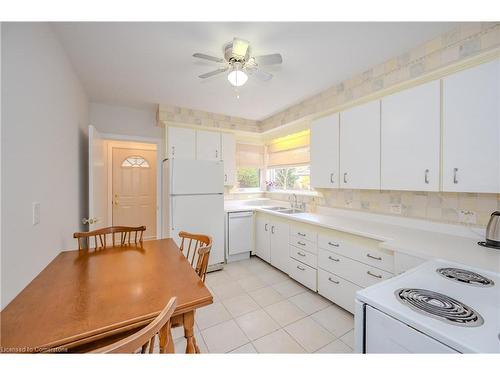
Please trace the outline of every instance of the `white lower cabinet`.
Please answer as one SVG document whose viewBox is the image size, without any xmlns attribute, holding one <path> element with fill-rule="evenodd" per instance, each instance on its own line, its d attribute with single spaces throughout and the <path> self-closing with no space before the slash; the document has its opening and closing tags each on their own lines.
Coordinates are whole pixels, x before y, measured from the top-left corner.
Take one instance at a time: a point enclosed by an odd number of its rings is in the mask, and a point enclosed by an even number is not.
<svg viewBox="0 0 500 375">
<path fill-rule="evenodd" d="M 256 219 L 256 254 L 262 259 L 286 273 L 293 279 L 354 314 L 355 295 L 358 290 L 370 286 L 393 276 L 394 268 L 394 252 L 378 248 L 379 241 L 307 224 L 303 224 L 292 220 L 286 220 L 270 215 L 258 213 Z"/>
<path fill-rule="evenodd" d="M 321 269 L 318 269 L 318 293 L 328 299 L 350 312 L 354 314 L 355 306 L 355 295 L 358 290 L 362 289 L 361 287 L 338 276 Z"/>
<path fill-rule="evenodd" d="M 307 265 L 292 258 L 288 261 L 290 262 L 289 276 L 291 277 L 303 285 L 314 291 L 317 291 L 317 285 L 316 281 L 317 277 L 317 270 Z"/>
</svg>

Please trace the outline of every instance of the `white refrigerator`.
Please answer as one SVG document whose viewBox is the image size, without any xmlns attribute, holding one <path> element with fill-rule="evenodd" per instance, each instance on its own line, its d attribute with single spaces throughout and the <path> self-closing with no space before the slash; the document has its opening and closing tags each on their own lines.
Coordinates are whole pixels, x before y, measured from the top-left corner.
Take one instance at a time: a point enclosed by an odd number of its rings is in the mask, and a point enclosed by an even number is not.
<svg viewBox="0 0 500 375">
<path fill-rule="evenodd" d="M 164 191 L 163 202 L 164 206 L 163 213 L 163 237 L 171 237 L 180 245 L 178 233 L 182 231 L 207 234 L 213 237 L 213 244 L 209 259 L 209 271 L 221 268 L 224 261 L 224 177 L 223 161 L 211 161 L 180 159 L 164 159 L 163 164 L 163 181 Z"/>
</svg>

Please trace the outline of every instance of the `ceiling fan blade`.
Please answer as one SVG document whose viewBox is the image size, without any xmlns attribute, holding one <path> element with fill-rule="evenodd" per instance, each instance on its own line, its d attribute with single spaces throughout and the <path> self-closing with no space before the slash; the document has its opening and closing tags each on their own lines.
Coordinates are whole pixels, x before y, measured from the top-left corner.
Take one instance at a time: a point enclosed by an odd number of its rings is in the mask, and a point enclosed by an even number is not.
<svg viewBox="0 0 500 375">
<path fill-rule="evenodd" d="M 220 63 L 224 62 L 225 61 L 221 58 L 219 58 L 212 56 L 200 53 L 195 53 L 194 55 L 193 53 L 193 57 L 204 59 Z"/>
<path fill-rule="evenodd" d="M 281 54 L 277 53 L 276 54 L 272 54 L 259 56 L 255 56 L 254 58 L 258 65 L 268 65 L 281 64 L 283 60 Z"/>
<path fill-rule="evenodd" d="M 254 69 L 249 70 L 250 73 L 257 78 L 263 81 L 267 81 L 273 78 L 273 75 L 269 73 L 259 69 L 256 68 Z"/>
<path fill-rule="evenodd" d="M 210 77 L 224 72 L 229 68 L 225 67 L 224 68 L 220 68 L 216 70 L 210 72 L 204 73 L 206 74 L 199 75 L 199 78 L 205 79 Z"/>
<path fill-rule="evenodd" d="M 245 40 L 235 37 L 233 38 L 232 49 L 232 53 L 234 57 L 245 58 L 249 47 L 249 42 Z"/>
</svg>

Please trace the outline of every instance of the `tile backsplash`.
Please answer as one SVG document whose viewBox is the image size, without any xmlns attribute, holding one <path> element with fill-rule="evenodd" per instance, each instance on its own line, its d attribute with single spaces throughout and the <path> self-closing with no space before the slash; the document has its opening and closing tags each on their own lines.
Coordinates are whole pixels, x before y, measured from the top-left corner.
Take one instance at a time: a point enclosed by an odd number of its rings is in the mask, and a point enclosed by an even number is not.
<svg viewBox="0 0 500 375">
<path fill-rule="evenodd" d="M 500 209 L 500 194 L 455 193 L 433 192 L 381 191 L 373 190 L 323 189 L 318 189 L 319 197 L 301 196 L 300 200 L 310 203 L 314 197 L 318 206 L 323 206 L 335 208 L 350 209 L 360 211 L 422 219 L 448 223 L 480 226 L 484 227 L 487 223 L 492 212 Z M 277 200 L 287 201 L 290 194 L 267 192 L 264 196 Z"/>
</svg>

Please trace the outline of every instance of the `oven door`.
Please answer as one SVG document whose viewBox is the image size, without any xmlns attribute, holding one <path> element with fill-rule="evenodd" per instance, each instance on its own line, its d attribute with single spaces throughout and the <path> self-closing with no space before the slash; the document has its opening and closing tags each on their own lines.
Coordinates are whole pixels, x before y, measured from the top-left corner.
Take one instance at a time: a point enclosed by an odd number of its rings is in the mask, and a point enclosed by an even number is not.
<svg viewBox="0 0 500 375">
<path fill-rule="evenodd" d="M 458 353 L 451 348 L 413 328 L 368 305 L 365 305 L 365 318 L 364 341 L 366 353 Z"/>
</svg>

